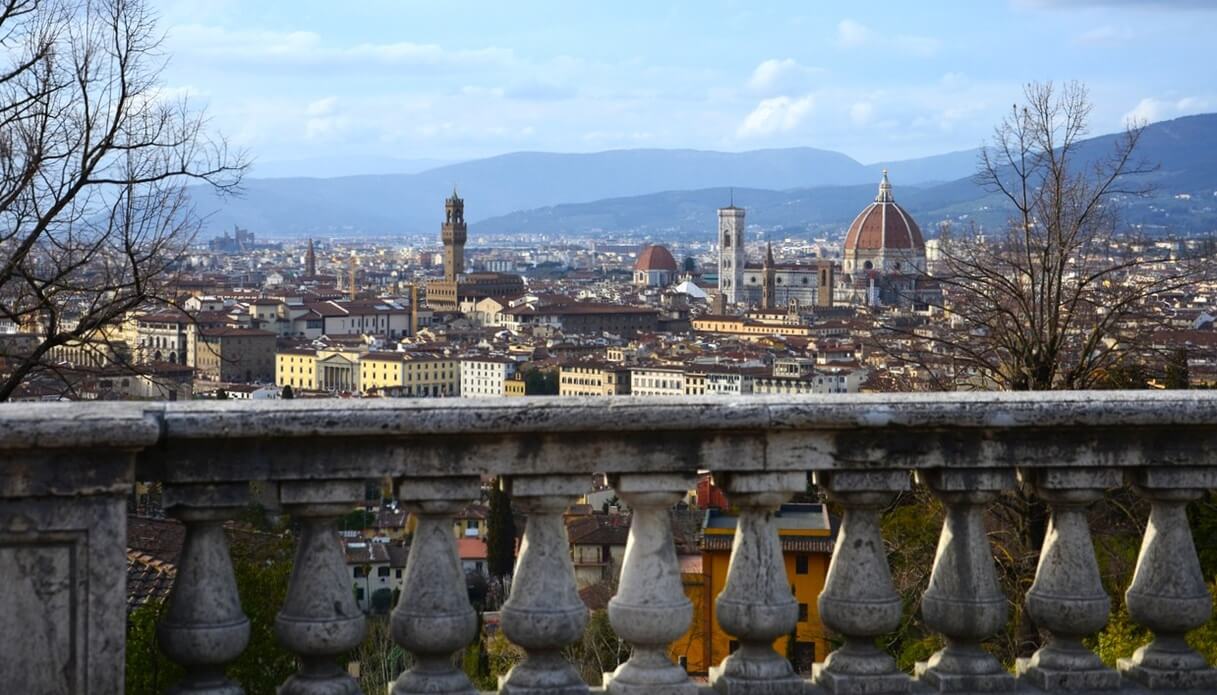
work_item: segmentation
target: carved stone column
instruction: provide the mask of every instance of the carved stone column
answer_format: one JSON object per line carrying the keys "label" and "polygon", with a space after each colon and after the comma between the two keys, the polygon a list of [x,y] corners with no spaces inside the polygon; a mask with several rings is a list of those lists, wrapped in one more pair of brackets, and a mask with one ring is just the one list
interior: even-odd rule
{"label": "carved stone column", "polygon": [[1036,577],[1026,596],[1026,609],[1037,625],[1049,632],[1049,640],[1031,657],[1017,660],[1018,677],[1044,690],[1093,691],[1119,689],[1120,675],[1103,665],[1099,657],[1081,643],[1084,638],[1099,631],[1107,624],[1111,601],[1104,591],[1086,516],[1087,506],[1103,497],[1104,490],[1121,485],[1121,472],[1112,469],[1067,468],[1027,470],[1023,475],[1052,511],[1039,561]]}
{"label": "carved stone column", "polygon": [[686,632],[692,620],[692,604],[684,593],[679,564],[673,540],[670,510],[696,483],[696,476],[689,474],[631,474],[610,477],[610,483],[633,512],[619,587],[607,608],[614,631],[633,648],[631,658],[604,679],[606,692],[612,695],[695,695],[699,690],[683,669],[672,663],[667,652],[668,645]]}
{"label": "carved stone column", "polygon": [[893,585],[885,547],[880,532],[880,512],[893,501],[897,493],[910,488],[909,473],[900,471],[850,472],[816,472],[816,483],[844,508],[825,585],[818,602],[821,619],[827,627],[843,636],[844,645],[827,656],[824,662],[813,667],[813,682],[834,695],[873,695],[909,692],[913,680],[897,669],[895,660],[875,646],[876,638],[896,630],[901,620],[902,602]]}
{"label": "carved stone column", "polygon": [[526,659],[501,678],[499,691],[505,695],[582,695],[589,692],[577,670],[561,654],[562,648],[579,640],[588,621],[588,610],[578,593],[563,514],[590,486],[589,476],[537,476],[513,477],[508,481],[513,500],[528,516],[509,598],[501,608],[501,625],[506,638],[525,649]]}
{"label": "carved stone column", "polygon": [[242,611],[223,523],[247,503],[248,483],[230,484],[166,485],[164,492],[164,505],[168,513],[186,524],[186,535],[166,613],[157,628],[160,646],[171,659],[185,668],[186,675],[169,693],[220,695],[240,695],[244,690],[225,676],[225,666],[240,655],[248,643],[250,631],[249,621]]}
{"label": "carved stone column", "polygon": [[937,469],[917,472],[919,480],[929,485],[946,506],[946,515],[928,587],[923,597],[921,612],[927,625],[944,636],[947,645],[927,661],[916,663],[915,674],[921,682],[940,692],[1002,692],[1014,689],[1015,680],[994,657],[981,647],[981,641],[998,633],[1007,621],[1007,604],[997,579],[993,555],[986,533],[983,516],[984,508],[997,498],[999,491],[1013,486],[1013,472],[1009,470],[958,470]]}
{"label": "carved stone column", "polygon": [[714,474],[732,502],[740,511],[725,587],[715,601],[719,625],[740,642],[739,649],[710,670],[710,685],[722,695],[763,693],[767,695],[792,695],[803,692],[805,682],[794,673],[791,663],[773,649],[773,643],[777,638],[791,633],[797,625],[798,607],[790,589],[774,512],[796,492],[806,489],[806,473],[754,473]]}
{"label": "carved stone column", "polygon": [[360,695],[358,684],[339,664],[338,659],[359,645],[365,634],[365,619],[352,594],[352,584],[335,523],[364,497],[364,481],[290,481],[280,483],[280,502],[300,528],[293,570],[285,603],[275,619],[276,634],[280,642],[298,657],[299,669],[278,691],[279,695]]}
{"label": "carved stone column", "polygon": [[407,479],[400,486],[399,497],[416,516],[417,522],[405,570],[403,591],[392,615],[392,634],[395,641],[416,657],[416,664],[398,678],[392,690],[393,695],[415,695],[445,693],[474,694],[475,690],[465,674],[452,665],[453,654],[470,643],[476,635],[477,616],[469,601],[453,532],[453,517],[469,502],[480,497],[480,481],[475,477]]}
{"label": "carved stone column", "polygon": [[1217,691],[1217,671],[1209,666],[1204,657],[1188,646],[1184,638],[1185,633],[1206,623],[1212,612],[1211,598],[1202,573],[1186,514],[1186,504],[1201,497],[1204,489],[1217,486],[1217,469],[1185,468],[1147,468],[1134,473],[1130,478],[1136,490],[1151,501],[1151,513],[1141,547],[1132,583],[1124,596],[1132,619],[1153,632],[1153,641],[1135,651],[1131,658],[1118,660],[1118,670],[1128,679],[1152,689],[1190,689],[1206,692]]}

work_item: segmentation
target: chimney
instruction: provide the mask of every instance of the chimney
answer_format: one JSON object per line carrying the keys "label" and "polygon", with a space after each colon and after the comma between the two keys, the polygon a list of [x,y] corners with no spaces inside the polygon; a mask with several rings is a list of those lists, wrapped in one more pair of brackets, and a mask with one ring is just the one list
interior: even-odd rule
{"label": "chimney", "polygon": [[413,338],[417,336],[418,330],[418,320],[419,316],[418,301],[418,292],[416,283],[411,283],[409,287],[410,289],[410,309],[411,313],[410,324],[410,336]]}

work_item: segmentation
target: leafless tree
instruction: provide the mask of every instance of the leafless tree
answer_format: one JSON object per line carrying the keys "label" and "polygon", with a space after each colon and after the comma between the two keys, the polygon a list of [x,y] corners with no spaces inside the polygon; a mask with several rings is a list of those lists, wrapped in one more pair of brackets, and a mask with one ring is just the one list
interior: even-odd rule
{"label": "leafless tree", "polygon": [[[1096,154],[1094,145],[1083,146],[1092,107],[1084,85],[1040,83],[1025,87],[1025,104],[1017,105],[996,129],[993,141],[983,152],[975,180],[1012,212],[1007,224],[996,230],[957,229],[947,225],[940,230],[941,267],[934,277],[942,285],[942,308],[952,327],[921,336],[935,354],[929,361],[951,365],[950,385],[1013,390],[1081,389],[1093,387],[1132,351],[1144,350],[1147,324],[1159,313],[1148,309],[1159,296],[1184,288],[1211,274],[1211,248],[1192,249],[1176,257],[1122,225],[1119,215],[1122,201],[1151,192],[1142,175],[1156,169],[1136,156],[1144,125],[1131,122],[1108,151]],[[911,355],[911,362],[927,361],[925,352]],[[892,328],[892,334],[909,334],[907,330]]]}
{"label": "leafless tree", "polygon": [[10,322],[38,335],[33,347],[0,349],[0,401],[9,399],[21,383],[54,367],[51,351],[58,346],[102,340],[128,312],[152,304],[172,302],[177,267],[199,224],[185,188],[192,183],[206,183],[225,193],[237,187],[247,164],[244,154],[230,152],[225,140],[208,135],[205,114],[165,89],[161,79],[165,58],[156,19],[144,0],[0,0],[0,45],[9,62],[0,69],[0,322]]}

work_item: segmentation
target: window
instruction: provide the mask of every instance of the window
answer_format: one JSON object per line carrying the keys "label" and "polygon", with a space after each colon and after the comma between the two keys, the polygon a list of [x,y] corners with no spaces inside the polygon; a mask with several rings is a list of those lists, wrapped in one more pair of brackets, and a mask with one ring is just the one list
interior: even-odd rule
{"label": "window", "polygon": [[386,578],[390,576],[390,567],[379,567],[377,572],[377,576],[382,578]]}
{"label": "window", "polygon": [[808,604],[804,603],[800,603],[798,606],[798,622],[808,622]]}
{"label": "window", "polygon": [[355,587],[355,596],[358,603],[364,601],[365,596],[365,592],[363,587]]}
{"label": "window", "polygon": [[796,574],[800,575],[804,575],[808,574],[808,556],[805,554],[800,554],[796,556]]}
{"label": "window", "polygon": [[403,570],[399,568],[395,570],[395,578],[397,579],[401,579],[403,575]]}
{"label": "window", "polygon": [[367,576],[367,568],[363,566],[354,566],[354,578],[363,578]]}

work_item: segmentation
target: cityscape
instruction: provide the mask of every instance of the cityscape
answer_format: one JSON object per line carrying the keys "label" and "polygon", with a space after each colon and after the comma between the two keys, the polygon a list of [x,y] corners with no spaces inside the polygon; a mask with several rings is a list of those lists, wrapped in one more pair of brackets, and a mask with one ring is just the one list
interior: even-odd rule
{"label": "cityscape", "polygon": [[[0,5],[6,66],[0,87],[0,576],[13,590],[0,604],[0,676],[19,693],[378,693],[891,695],[911,693],[1217,693],[1217,395],[1217,99],[1214,66],[1185,62],[1171,31],[1192,37],[1217,20],[1207,2],[1012,2],[959,10],[989,41],[1037,31],[1046,55],[965,63],[979,37],[948,38],[957,16],[881,3],[906,25],[856,20],[833,8],[715,6],[751,36],[792,42],[772,57],[705,54],[697,43],[722,31],[683,5],[626,10],[670,31],[673,47],[620,45],[634,60],[604,58],[608,36],[654,36],[598,9],[482,8],[459,36],[437,7],[384,8],[385,19],[418,19],[412,30],[372,25],[366,8],[195,6],[193,2],[14,0]],[[526,49],[546,20],[568,22],[574,35]],[[798,48],[792,30],[825,32],[816,46]],[[734,70],[742,85],[731,90],[702,82]],[[1124,49],[1139,39],[1160,52],[1134,61]],[[437,103],[459,110],[425,126]]]}

